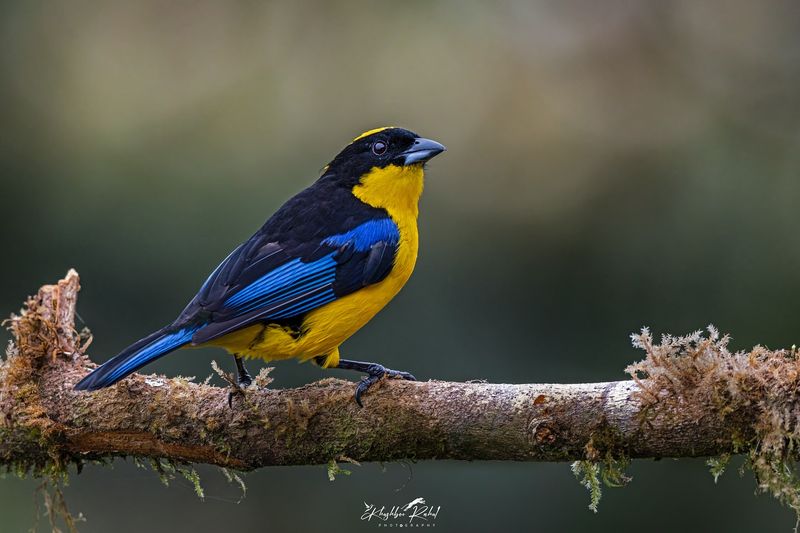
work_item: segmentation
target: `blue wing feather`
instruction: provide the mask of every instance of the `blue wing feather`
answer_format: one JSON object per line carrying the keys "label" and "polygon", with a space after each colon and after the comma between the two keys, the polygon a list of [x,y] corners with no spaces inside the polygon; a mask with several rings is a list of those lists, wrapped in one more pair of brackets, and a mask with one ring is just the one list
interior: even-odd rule
{"label": "blue wing feather", "polygon": [[232,310],[234,314],[243,314],[260,307],[267,307],[295,297],[299,293],[316,289],[330,284],[334,281],[336,263],[333,257],[335,251],[322,258],[310,263],[303,263],[300,259],[296,259],[266,274],[227,299],[221,308],[225,310]]}
{"label": "blue wing feather", "polygon": [[[391,269],[397,244],[400,237],[397,226],[389,217],[367,221],[345,232],[322,239],[314,249],[316,257],[310,261],[300,257],[288,258],[257,276],[243,267],[239,276],[249,277],[250,281],[244,285],[231,280],[232,286],[214,308],[210,322],[196,332],[191,340],[195,344],[204,343],[257,322],[281,321],[297,317],[331,302],[364,286],[380,281]],[[257,256],[249,259],[229,258],[228,261],[263,266],[270,264]],[[275,247],[261,246],[273,257],[277,257]],[[232,268],[224,268],[220,271],[231,272]]]}
{"label": "blue wing feather", "polygon": [[375,243],[383,242],[395,247],[399,241],[399,231],[395,223],[389,218],[384,218],[368,221],[344,233],[328,237],[321,242],[336,247],[348,246],[347,245],[353,246],[354,250],[360,252],[368,251]]}

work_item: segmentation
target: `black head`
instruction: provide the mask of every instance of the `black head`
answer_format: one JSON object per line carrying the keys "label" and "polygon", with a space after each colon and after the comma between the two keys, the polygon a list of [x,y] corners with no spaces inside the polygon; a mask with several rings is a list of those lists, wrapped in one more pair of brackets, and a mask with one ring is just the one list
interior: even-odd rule
{"label": "black head", "polygon": [[357,181],[364,175],[374,168],[382,168],[392,165],[400,166],[413,165],[422,165],[440,153],[447,149],[438,142],[423,138],[415,133],[405,129],[393,127],[386,127],[368,131],[357,137],[335,157],[325,169],[324,175],[328,176],[353,180]]}

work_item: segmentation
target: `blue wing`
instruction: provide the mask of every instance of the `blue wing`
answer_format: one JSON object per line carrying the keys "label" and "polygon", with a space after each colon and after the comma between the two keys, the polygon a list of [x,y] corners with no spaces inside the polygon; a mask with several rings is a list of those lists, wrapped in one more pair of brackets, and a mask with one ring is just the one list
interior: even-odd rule
{"label": "blue wing", "polygon": [[[292,198],[272,216],[256,234],[234,250],[212,273],[192,300],[173,323],[136,342],[84,378],[75,388],[81,390],[94,390],[111,385],[146,364],[188,344],[201,344],[254,323],[275,322],[295,327],[301,323],[305,313],[383,279],[391,271],[400,238],[398,229],[385,211],[363,204],[349,192],[323,176],[316,184]],[[320,228],[339,228],[335,234],[320,234]]]}
{"label": "blue wing", "polygon": [[201,344],[255,323],[290,320],[385,278],[392,268],[399,239],[399,230],[390,218],[382,218],[365,222],[348,231],[298,245],[275,243],[248,242],[242,245],[217,268],[184,313],[186,319],[204,316],[206,324],[193,334],[192,344]]}

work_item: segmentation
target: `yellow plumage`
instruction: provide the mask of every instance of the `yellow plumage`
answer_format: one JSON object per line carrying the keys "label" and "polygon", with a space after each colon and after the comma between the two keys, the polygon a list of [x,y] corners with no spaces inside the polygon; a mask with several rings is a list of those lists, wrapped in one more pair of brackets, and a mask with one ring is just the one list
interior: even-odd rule
{"label": "yellow plumage", "polygon": [[[423,190],[424,174],[422,163],[405,166],[391,165],[381,168],[374,168],[361,179],[361,183],[353,188],[353,194],[362,201],[374,207],[385,209],[396,225],[400,235],[393,268],[385,279],[334,301],[308,313],[298,335],[279,325],[253,325],[213,340],[207,344],[222,347],[231,353],[250,358],[259,358],[267,361],[294,358],[305,360],[319,356],[326,356],[324,367],[335,367],[339,361],[339,346],[378,313],[403,287],[413,272],[418,252],[418,202]],[[375,132],[382,129],[364,133],[362,137]]]}

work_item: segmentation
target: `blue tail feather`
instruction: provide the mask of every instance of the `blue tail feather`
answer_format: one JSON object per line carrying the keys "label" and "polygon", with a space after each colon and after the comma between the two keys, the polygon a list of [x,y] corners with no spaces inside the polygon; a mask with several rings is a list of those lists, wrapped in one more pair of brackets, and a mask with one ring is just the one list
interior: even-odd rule
{"label": "blue tail feather", "polygon": [[164,355],[190,342],[193,335],[201,326],[189,326],[176,330],[169,328],[164,328],[133,344],[92,372],[84,378],[75,386],[75,390],[86,390],[91,391],[110,386],[147,364]]}

